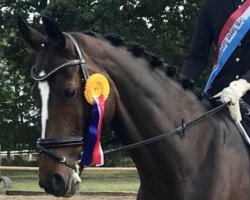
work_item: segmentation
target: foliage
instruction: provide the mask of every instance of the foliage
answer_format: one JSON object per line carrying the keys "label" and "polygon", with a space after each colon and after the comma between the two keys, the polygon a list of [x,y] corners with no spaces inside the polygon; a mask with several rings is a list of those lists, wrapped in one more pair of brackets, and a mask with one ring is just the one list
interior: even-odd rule
{"label": "foliage", "polygon": [[100,34],[113,33],[123,36],[127,40],[139,42],[146,46],[148,50],[160,55],[165,59],[167,63],[174,65],[181,66],[183,54],[190,40],[194,25],[195,19],[197,15],[201,0],[126,0],[55,0],[51,1],[43,0],[25,0],[21,1],[9,0],[2,0],[0,3],[1,12],[0,16],[0,84],[1,88],[0,93],[0,143],[3,149],[8,150],[13,149],[34,148],[35,140],[38,136],[38,132],[35,128],[39,123],[37,112],[34,107],[29,93],[31,82],[29,75],[30,67],[34,61],[34,53],[26,47],[17,30],[16,21],[19,14],[36,28],[42,31],[40,21],[40,16],[45,15],[50,17],[59,23],[60,27],[65,31],[76,31],[91,30]]}
{"label": "foliage", "polygon": [[33,105],[29,94],[30,88],[29,67],[34,60],[34,55],[32,55],[18,35],[16,23],[17,14],[23,14],[26,18],[29,13],[38,10],[38,6],[35,10],[36,1],[19,1],[5,0],[0,2],[1,13],[0,22],[0,85],[1,89],[0,94],[0,135],[1,133],[0,143],[3,150],[22,149],[35,149],[35,144],[34,142],[37,137],[37,131],[33,124],[37,124],[36,112]]}
{"label": "foliage", "polygon": [[115,33],[124,37],[128,40],[132,40],[141,43],[154,53],[162,55],[168,63],[180,66],[181,62],[180,56],[183,54],[183,48],[190,39],[193,30],[194,20],[196,17],[201,0],[192,0],[188,2],[184,0],[171,1],[159,0],[154,1],[144,0],[104,0],[96,1],[90,0],[86,1],[64,0],[54,0],[43,10],[42,14],[55,19],[65,31],[71,30],[72,31],[91,30],[102,34],[109,33]]}

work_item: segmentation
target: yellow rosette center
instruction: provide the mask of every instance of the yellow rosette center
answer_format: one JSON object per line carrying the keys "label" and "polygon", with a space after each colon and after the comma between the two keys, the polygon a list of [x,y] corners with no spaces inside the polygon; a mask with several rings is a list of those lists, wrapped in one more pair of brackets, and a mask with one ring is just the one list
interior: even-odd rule
{"label": "yellow rosette center", "polygon": [[90,76],[89,77],[86,82],[84,95],[88,103],[93,104],[94,100],[94,98],[96,98],[102,95],[103,95],[104,99],[106,100],[108,97],[110,90],[110,88],[109,83],[107,79],[104,75],[97,73]]}

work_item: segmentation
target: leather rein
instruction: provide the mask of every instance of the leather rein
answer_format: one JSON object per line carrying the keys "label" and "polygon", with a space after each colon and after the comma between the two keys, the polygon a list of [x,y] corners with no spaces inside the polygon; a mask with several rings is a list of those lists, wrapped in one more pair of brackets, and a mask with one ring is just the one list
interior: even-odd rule
{"label": "leather rein", "polygon": [[203,114],[197,118],[190,122],[186,123],[184,119],[181,120],[181,126],[180,126],[173,130],[164,134],[161,134],[151,138],[141,141],[128,145],[119,148],[107,150],[103,153],[106,154],[113,153],[115,152],[126,151],[145,146],[171,137],[176,135],[180,135],[184,138],[186,135],[185,131],[193,126],[194,126],[208,118],[213,115],[219,112],[226,107],[227,107],[228,104],[225,103],[218,106]]}

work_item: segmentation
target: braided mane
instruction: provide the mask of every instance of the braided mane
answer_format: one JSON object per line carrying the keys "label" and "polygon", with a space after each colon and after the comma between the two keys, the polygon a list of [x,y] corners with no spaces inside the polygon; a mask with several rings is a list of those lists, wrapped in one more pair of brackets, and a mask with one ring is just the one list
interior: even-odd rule
{"label": "braided mane", "polygon": [[168,76],[171,78],[175,77],[177,73],[177,67],[168,64],[159,56],[146,50],[144,45],[141,44],[136,42],[131,41],[127,42],[124,38],[118,35],[114,34],[112,34],[100,35],[94,32],[90,31],[91,32],[84,32],[84,34],[97,38],[106,40],[107,41],[111,44],[116,47],[124,47],[128,50],[127,51],[131,52],[133,56],[137,57],[141,57],[145,59],[153,69],[157,67],[163,70],[166,74]]}

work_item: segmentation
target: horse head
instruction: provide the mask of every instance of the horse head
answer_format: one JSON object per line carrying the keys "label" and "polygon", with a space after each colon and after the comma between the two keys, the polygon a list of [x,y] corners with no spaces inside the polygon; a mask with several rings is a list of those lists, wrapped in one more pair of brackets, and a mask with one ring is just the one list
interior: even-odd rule
{"label": "horse head", "polygon": [[[127,145],[144,142],[159,137],[179,127],[186,127],[185,119],[190,122],[205,113],[208,109],[191,93],[185,90],[165,75],[166,64],[161,59],[145,50],[142,45],[127,43],[121,38],[111,36],[102,38],[80,33],[63,33],[55,23],[47,18],[43,18],[46,36],[32,28],[19,18],[19,30],[23,38],[29,46],[37,52],[37,58],[34,66],[31,70],[31,75],[35,82],[31,91],[36,104],[41,111],[41,138],[36,142],[41,152],[39,158],[39,183],[47,192],[57,196],[70,196],[74,194],[80,181],[78,161],[83,150],[80,165],[84,166],[89,164],[84,156],[89,150],[88,146],[94,118],[97,106],[101,112],[106,107],[105,117],[99,113],[98,118],[103,120],[98,121],[98,130],[111,122],[118,133],[122,144]],[[137,168],[141,184],[137,199],[143,200],[162,199],[228,199],[249,199],[249,153],[235,126],[223,112],[196,124],[184,133],[182,137],[175,134],[156,142],[145,145],[128,151]],[[96,87],[88,89],[93,83],[97,83]],[[96,81],[100,75],[102,81]],[[95,95],[100,90],[102,95]]]}
{"label": "horse head", "polygon": [[[35,80],[32,89],[32,96],[36,105],[41,110],[41,136],[37,143],[41,152],[39,158],[39,184],[47,192],[57,196],[70,196],[74,194],[81,180],[79,174],[79,162],[80,156],[83,150],[82,147],[86,138],[86,130],[88,129],[90,113],[92,109],[92,105],[88,103],[84,97],[84,93],[86,81],[89,75],[96,73],[104,74],[108,78],[107,74],[101,67],[91,66],[91,61],[79,47],[73,36],[62,32],[54,22],[47,18],[43,18],[46,35],[42,34],[30,26],[20,18],[18,20],[18,27],[21,34],[26,43],[37,53],[37,58],[35,64],[31,70],[31,77]],[[115,104],[115,89],[111,83],[110,95],[105,103],[109,109],[106,113],[104,121],[106,122],[110,121],[114,112]]]}

